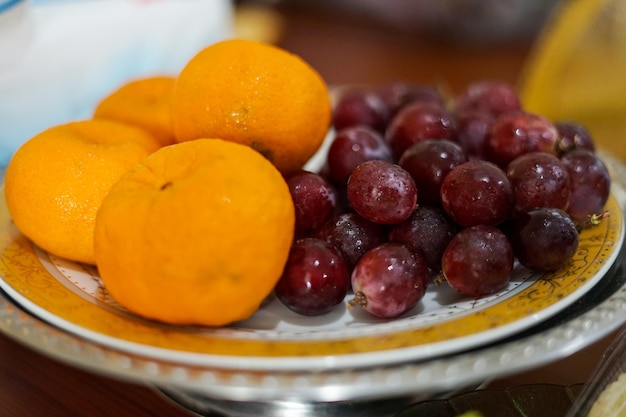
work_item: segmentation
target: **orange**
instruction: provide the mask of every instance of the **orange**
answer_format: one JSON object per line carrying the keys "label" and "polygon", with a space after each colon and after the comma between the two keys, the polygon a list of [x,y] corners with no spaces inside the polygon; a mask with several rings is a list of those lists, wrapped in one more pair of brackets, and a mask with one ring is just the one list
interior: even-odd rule
{"label": "orange", "polygon": [[5,192],[8,208],[17,228],[37,245],[52,254],[75,261],[94,264],[95,260],[93,246],[93,231],[97,209],[111,186],[129,169],[159,147],[158,142],[144,130],[117,122],[101,120],[86,120],[56,126],[42,132],[25,142],[14,154],[7,167],[5,179]]}
{"label": "orange", "polygon": [[331,108],[328,89],[322,77],[307,63],[299,57],[280,48],[252,40],[231,39],[210,45],[193,57],[180,73],[175,84],[172,100],[172,115],[174,131],[177,141],[182,142],[204,137],[216,137],[250,146],[265,156],[284,174],[297,170],[318,150],[330,126]]}
{"label": "orange", "polygon": [[120,121],[143,128],[155,136],[162,146],[175,143],[172,127],[170,101],[175,79],[173,76],[152,76],[127,82],[105,97],[98,103],[94,112],[94,118],[102,118]]}
{"label": "orange", "polygon": [[199,139],[161,148],[126,174],[112,187],[98,211],[94,236],[96,260],[100,275],[107,289],[118,302],[134,313],[155,320],[175,324],[223,325],[250,317],[272,290],[282,273],[293,237],[295,211],[289,190],[283,177],[273,165],[250,147],[217,139]]}

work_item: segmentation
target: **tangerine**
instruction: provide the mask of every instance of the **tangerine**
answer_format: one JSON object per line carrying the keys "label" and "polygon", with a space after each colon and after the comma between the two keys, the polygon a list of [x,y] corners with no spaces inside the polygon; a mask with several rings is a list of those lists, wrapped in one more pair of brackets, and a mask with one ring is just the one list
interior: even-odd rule
{"label": "tangerine", "polygon": [[172,115],[174,132],[178,143],[204,137],[214,137],[247,145],[258,151],[268,159],[283,173],[295,172],[319,149],[330,126],[331,118],[331,105],[328,89],[322,77],[303,59],[279,47],[252,40],[230,39],[208,46],[191,59],[178,76],[174,88],[172,99]]}
{"label": "tangerine", "polygon": [[123,176],[109,191],[97,214],[94,238],[97,264],[101,278],[114,299],[134,313],[151,319],[173,324],[225,325],[251,316],[273,289],[281,274],[287,259],[294,232],[295,210],[287,184],[278,170],[267,160],[248,146],[218,139],[198,139],[161,148]]}
{"label": "tangerine", "polygon": [[95,263],[93,244],[93,231],[97,209],[111,186],[129,169],[159,147],[158,142],[144,130],[117,122],[105,120],[85,120],[54,126],[29,139],[17,150],[8,164],[5,176],[5,193],[8,209],[17,228],[35,244],[52,254],[75,261],[91,264]]}
{"label": "tangerine", "polygon": [[175,80],[173,76],[164,75],[147,77],[130,81],[122,85],[101,100],[95,108],[93,117],[115,120],[134,125],[145,129],[149,132],[164,146],[175,143],[171,117],[171,95]]}

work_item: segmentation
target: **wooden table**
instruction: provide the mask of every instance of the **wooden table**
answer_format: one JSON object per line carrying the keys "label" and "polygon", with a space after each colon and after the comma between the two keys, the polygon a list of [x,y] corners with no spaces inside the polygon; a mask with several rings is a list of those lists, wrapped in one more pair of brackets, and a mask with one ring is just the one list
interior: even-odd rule
{"label": "wooden table", "polygon": [[[375,84],[395,80],[404,80],[426,84],[439,83],[453,92],[458,91],[470,82],[479,79],[497,79],[515,83],[529,51],[529,42],[488,47],[441,43],[420,39],[411,34],[399,33],[371,22],[345,14],[306,11],[292,7],[281,7],[284,25],[279,44],[303,57],[319,70],[329,84],[363,83]],[[95,374],[59,363],[0,334],[0,417],[28,417],[33,416],[62,417],[118,417],[122,416],[145,417],[182,417],[192,415],[170,403],[148,387]],[[564,385],[585,382],[602,351],[611,339],[611,335],[562,360],[516,375],[491,381],[489,387],[506,387],[527,383],[546,382]]]}

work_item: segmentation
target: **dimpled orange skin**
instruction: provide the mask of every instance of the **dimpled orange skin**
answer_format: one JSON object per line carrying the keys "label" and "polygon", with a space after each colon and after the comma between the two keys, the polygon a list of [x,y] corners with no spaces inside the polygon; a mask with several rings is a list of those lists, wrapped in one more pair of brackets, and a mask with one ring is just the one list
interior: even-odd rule
{"label": "dimpled orange skin", "polygon": [[94,238],[98,269],[107,289],[117,301],[134,313],[152,319],[173,324],[224,325],[250,317],[270,293],[282,273],[293,237],[295,213],[289,190],[281,174],[271,163],[249,147],[217,139],[199,139],[162,148],[137,166],[115,184],[103,202],[97,217]]}
{"label": "dimpled orange skin", "polygon": [[5,178],[5,194],[9,211],[17,228],[27,237],[43,249],[55,255],[75,261],[91,264],[95,263],[93,244],[93,231],[97,209],[109,189],[124,173],[159,147],[158,142],[144,130],[116,122],[100,120],[86,120],[56,126],[40,133],[23,144],[13,156],[7,167]]}
{"label": "dimpled orange skin", "polygon": [[233,39],[211,45],[192,58],[178,76],[174,89],[172,101],[172,116],[176,140],[181,142],[203,137],[216,137],[250,146],[265,156],[283,173],[293,172],[302,166],[320,147],[330,126],[331,118],[331,106],[328,89],[322,77],[307,63],[297,56],[277,47],[254,41]]}
{"label": "dimpled orange skin", "polygon": [[175,80],[174,76],[153,76],[130,81],[122,85],[101,100],[96,107],[93,117],[120,121],[146,129],[157,139],[162,147],[175,142],[171,118],[171,96]]}

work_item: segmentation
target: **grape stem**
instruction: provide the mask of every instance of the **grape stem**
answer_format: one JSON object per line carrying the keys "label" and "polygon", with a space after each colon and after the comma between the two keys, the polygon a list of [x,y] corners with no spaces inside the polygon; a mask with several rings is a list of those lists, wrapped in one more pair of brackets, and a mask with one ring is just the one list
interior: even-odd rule
{"label": "grape stem", "polygon": [[367,305],[367,299],[366,295],[362,292],[358,291],[360,292],[355,293],[354,298],[348,301],[347,305],[349,309],[350,309],[356,306],[359,306],[363,308]]}
{"label": "grape stem", "polygon": [[602,220],[610,216],[610,211],[605,211],[599,214],[595,214],[588,216],[587,220],[577,225],[577,229],[579,233],[583,230],[589,228],[594,227],[600,224]]}

